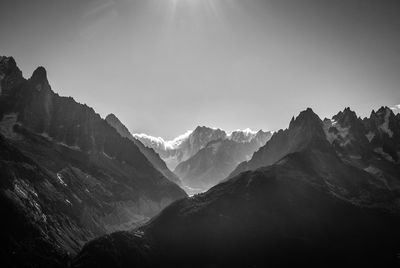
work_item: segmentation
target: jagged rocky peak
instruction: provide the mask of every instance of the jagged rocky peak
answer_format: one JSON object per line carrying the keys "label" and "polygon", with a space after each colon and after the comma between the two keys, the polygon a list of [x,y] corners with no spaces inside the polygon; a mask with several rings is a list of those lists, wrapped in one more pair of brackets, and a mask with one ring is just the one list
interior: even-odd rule
{"label": "jagged rocky peak", "polygon": [[132,135],[126,127],[118,118],[115,114],[111,113],[112,114],[107,115],[105,119],[106,122],[111,126],[116,129],[119,134],[123,137],[131,139],[134,139]]}
{"label": "jagged rocky peak", "polygon": [[198,132],[208,130],[212,130],[212,128],[205,126],[200,126],[200,125],[196,127],[194,131],[194,132]]}
{"label": "jagged rocky peak", "polygon": [[13,57],[0,56],[0,71],[5,72],[7,70],[13,70],[18,68],[15,61]]}
{"label": "jagged rocky peak", "polygon": [[357,114],[348,107],[332,117],[332,120],[328,120],[328,119],[324,121],[324,128],[326,135],[327,140],[333,145],[336,150],[344,154],[344,150],[346,150],[346,154],[351,155],[354,157],[361,157],[364,151],[364,148],[368,142],[364,125],[361,119],[357,115]]}
{"label": "jagged rocky peak", "polygon": [[41,91],[48,93],[51,91],[51,88],[47,78],[47,73],[46,69],[42,66],[40,66],[36,68],[32,75],[30,79],[29,78],[30,83],[32,83],[36,89],[36,90]]}
{"label": "jagged rocky peak", "polygon": [[236,130],[228,134],[228,136],[231,140],[242,143],[246,142],[250,142],[253,139],[258,135],[262,135],[262,132],[260,129],[261,133],[259,132],[253,131],[250,129],[245,129],[243,130]]}
{"label": "jagged rocky peak", "polygon": [[383,113],[389,112],[392,113],[392,110],[387,106],[384,106],[380,107],[380,108],[377,112],[378,114]]}
{"label": "jagged rocky peak", "polygon": [[332,118],[335,122],[339,123],[342,127],[346,127],[354,125],[360,119],[356,116],[358,115],[348,107],[347,107],[343,110],[345,111],[341,111]]}
{"label": "jagged rocky peak", "polygon": [[115,128],[117,125],[120,126],[126,127],[123,124],[115,114],[111,113],[112,114],[108,114],[105,118],[105,119],[109,124]]}
{"label": "jagged rocky peak", "polygon": [[17,66],[15,61],[13,57],[10,57],[0,56],[0,95],[4,95],[8,93],[6,92],[11,89],[23,81],[22,72]]}
{"label": "jagged rocky peak", "polygon": [[202,141],[203,138],[206,142],[205,145],[210,141],[221,139],[228,139],[236,142],[243,143],[251,142],[254,139],[260,140],[264,140],[271,136],[271,132],[265,132],[261,130],[257,131],[254,131],[248,128],[246,129],[238,129],[230,132],[226,132],[226,131],[218,128],[214,128],[203,126],[199,126],[190,134],[189,139]]}
{"label": "jagged rocky peak", "polygon": [[373,110],[372,111],[370,115],[370,119],[379,118],[379,117],[381,118],[388,114],[393,114],[395,117],[396,115],[392,109],[387,106],[381,106],[377,111]]}
{"label": "jagged rocky peak", "polygon": [[289,128],[275,132],[267,143],[257,151],[253,155],[251,159],[240,164],[237,167],[230,175],[231,177],[245,171],[271,165],[289,153],[298,152],[309,146],[310,143],[317,144],[325,148],[326,137],[325,135],[323,121],[315,114],[311,108],[308,108],[301,112],[297,117],[293,117],[289,125]]}
{"label": "jagged rocky peak", "polygon": [[220,135],[225,136],[226,134],[224,131],[218,128],[212,128],[204,126],[197,126],[191,135],[191,136],[202,135]]}
{"label": "jagged rocky peak", "polygon": [[120,121],[116,116],[115,114],[111,113],[109,114],[105,117],[105,120],[110,121]]}
{"label": "jagged rocky peak", "polygon": [[292,120],[289,125],[289,131],[292,131],[298,129],[304,130],[308,132],[309,133],[313,133],[315,130],[318,134],[322,129],[323,123],[321,119],[319,117],[311,108],[307,108],[307,109],[302,111],[296,118],[292,118]]}
{"label": "jagged rocky peak", "polygon": [[40,66],[36,68],[32,75],[30,79],[33,83],[43,83],[47,82],[47,73],[46,69],[42,66]]}
{"label": "jagged rocky peak", "polygon": [[385,106],[386,107],[381,107],[377,112],[377,114],[382,121],[382,118],[384,122],[387,121],[390,123],[394,121],[396,117],[393,111],[389,107]]}
{"label": "jagged rocky peak", "polygon": [[266,145],[264,144],[272,137],[273,133],[274,132],[270,131],[265,132],[261,130],[260,130],[256,133],[255,137],[251,140],[251,143],[254,139],[260,146]]}
{"label": "jagged rocky peak", "polygon": [[386,107],[382,107],[376,112],[372,112],[370,118],[365,118],[363,121],[367,134],[368,139],[371,144],[374,148],[374,151],[378,153],[387,159],[391,161],[398,162],[400,158],[400,116],[394,114],[390,108]]}
{"label": "jagged rocky peak", "polygon": [[376,114],[375,109],[374,108],[371,112],[370,117],[370,118],[377,115]]}
{"label": "jagged rocky peak", "polygon": [[398,130],[400,123],[398,117],[394,113],[389,107],[385,106],[386,107],[382,107],[377,111],[372,111],[370,117],[363,120],[368,131],[372,133],[372,132],[384,134],[387,134],[391,139],[395,134],[400,134]]}
{"label": "jagged rocky peak", "polygon": [[[190,152],[186,152],[188,153],[188,158],[193,155],[202,148],[208,143],[213,140],[221,139],[225,139],[227,135],[226,132],[220,129],[211,128],[204,126],[199,126],[188,136],[188,141],[190,145]],[[184,146],[184,142],[180,145]]]}
{"label": "jagged rocky peak", "polygon": [[302,128],[308,128],[317,129],[321,128],[322,124],[322,121],[317,114],[315,114],[313,110],[311,108],[307,108],[307,109],[301,112],[300,113],[296,118],[293,117],[289,125],[289,129],[297,128],[301,127]]}

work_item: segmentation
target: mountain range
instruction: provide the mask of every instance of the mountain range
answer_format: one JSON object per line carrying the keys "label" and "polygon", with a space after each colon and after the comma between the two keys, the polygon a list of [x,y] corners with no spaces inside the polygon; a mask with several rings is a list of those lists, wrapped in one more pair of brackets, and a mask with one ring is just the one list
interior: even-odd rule
{"label": "mountain range", "polygon": [[[179,185],[190,195],[196,194],[207,190],[218,183],[229,175],[240,162],[250,159],[253,153],[264,144],[272,136],[272,132],[263,132],[262,130],[255,132],[249,129],[243,130],[238,130],[228,133],[220,129],[205,127],[197,127],[194,131],[190,131],[188,135],[182,135],[176,138],[172,141],[165,142],[162,138],[156,138],[143,134],[132,134],[128,129],[114,114],[110,114],[105,119],[109,124],[115,128],[120,135],[133,141],[152,164],[166,177]],[[172,173],[165,163],[156,150],[165,156],[167,151],[171,154],[164,160],[168,161],[175,157],[186,155],[184,158],[175,158],[174,162],[179,163]],[[188,160],[179,161],[189,156]],[[174,153],[174,157],[170,156]]]}
{"label": "mountain range", "polygon": [[[218,140],[223,140],[228,139],[240,143],[245,143],[250,142],[253,138],[259,139],[263,137],[265,133],[262,130],[257,137],[257,132],[249,129],[232,131],[233,132],[227,132],[222,129],[203,126],[199,126],[192,130],[183,134],[170,141],[166,141],[160,137],[157,138],[146,134],[133,134],[133,136],[142,142],[146,146],[155,150],[166,163],[170,170],[175,170],[179,164],[187,160],[193,156],[210,142]],[[258,144],[262,144],[262,140],[258,140]],[[272,132],[267,132],[268,136]]]}
{"label": "mountain range", "polygon": [[1,177],[0,190],[0,199],[3,217],[1,223],[1,267],[54,267],[65,266],[67,259],[79,251],[85,242],[104,234],[118,230],[126,230],[138,226],[152,217],[173,201],[188,196],[180,187],[166,178],[160,170],[149,161],[151,153],[143,153],[136,143],[123,137],[91,108],[86,105],[77,103],[72,97],[61,97],[52,90],[48,81],[46,70],[39,66],[28,80],[24,78],[13,57],[0,57],[0,173]]}
{"label": "mountain range", "polygon": [[235,131],[230,135],[220,139],[211,141],[190,158],[182,162],[175,168],[174,173],[178,175],[182,181],[185,189],[189,194],[204,192],[224,179],[233,171],[238,164],[245,160],[249,160],[255,151],[265,144],[272,136],[271,132],[264,132],[260,131],[246,135],[241,131]]}
{"label": "mountain range", "polygon": [[322,120],[310,109],[301,112],[297,117],[292,119],[287,129],[276,132],[268,142],[255,153],[251,159],[239,165],[226,180],[202,194],[176,201],[142,227],[126,232],[116,232],[109,236],[99,238],[88,243],[74,261],[75,267],[91,267],[95,264],[117,267],[165,267],[254,267],[303,265],[312,266],[340,266],[395,267],[399,266],[400,212],[400,183],[399,144],[400,116],[394,114],[388,107],[382,107],[368,118],[360,119],[348,108],[329,119]]}
{"label": "mountain range", "polygon": [[61,97],[51,89],[45,68],[39,67],[25,80],[13,57],[0,57],[0,205],[3,217],[0,223],[0,267],[244,267],[329,266],[399,267],[400,263],[400,138],[400,115],[383,106],[363,119],[348,107],[331,118],[321,119],[310,107],[292,118],[287,128],[274,132],[244,130],[232,132],[201,126],[170,141],[141,134],[132,134],[115,115],[111,114],[104,119],[87,105],[78,103],[71,97]]}
{"label": "mountain range", "polygon": [[259,148],[272,136],[272,132],[266,132],[259,130],[258,132],[248,129],[229,132],[216,128],[212,128],[204,126],[198,126],[195,130],[187,132],[171,141],[165,141],[161,138],[157,138],[144,134],[135,134],[131,135],[139,140],[147,147],[154,149],[180,179],[183,187],[190,195],[205,191],[216,184],[229,175],[240,162],[250,159],[253,153]]}

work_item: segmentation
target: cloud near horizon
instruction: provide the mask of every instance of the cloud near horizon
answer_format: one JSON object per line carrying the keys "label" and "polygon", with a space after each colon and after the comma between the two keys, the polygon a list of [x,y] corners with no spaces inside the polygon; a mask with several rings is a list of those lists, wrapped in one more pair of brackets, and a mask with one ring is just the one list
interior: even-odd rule
{"label": "cloud near horizon", "polygon": [[392,107],[391,106],[391,110],[395,113],[400,113],[400,104],[398,104],[396,105]]}

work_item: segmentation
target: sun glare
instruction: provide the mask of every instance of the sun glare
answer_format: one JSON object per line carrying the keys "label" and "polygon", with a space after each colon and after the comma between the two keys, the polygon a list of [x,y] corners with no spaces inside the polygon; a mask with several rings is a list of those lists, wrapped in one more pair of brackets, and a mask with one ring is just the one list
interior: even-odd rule
{"label": "sun glare", "polygon": [[179,12],[179,14],[191,12],[196,16],[203,16],[207,19],[214,18],[212,19],[222,20],[221,13],[221,9],[220,5],[224,4],[231,3],[231,1],[221,0],[168,0],[162,3],[167,5],[168,13],[168,17],[172,20],[176,19]]}

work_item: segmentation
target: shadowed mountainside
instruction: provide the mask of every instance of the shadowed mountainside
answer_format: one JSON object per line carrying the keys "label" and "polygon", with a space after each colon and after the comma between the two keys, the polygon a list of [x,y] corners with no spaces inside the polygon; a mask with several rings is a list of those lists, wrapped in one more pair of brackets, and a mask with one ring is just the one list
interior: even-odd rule
{"label": "shadowed mountainside", "polygon": [[75,254],[86,241],[109,232],[134,228],[146,221],[172,202],[186,196],[183,190],[165,178],[147,159],[133,142],[121,136],[90,107],[77,103],[70,97],[61,97],[52,91],[47,79],[46,70],[42,67],[37,68],[30,79],[24,79],[13,58],[0,57],[0,143],[1,187],[0,191],[1,205],[5,210],[7,217],[2,222],[1,236],[2,240],[1,261],[7,268],[10,264],[48,266],[65,265],[69,254]]}

